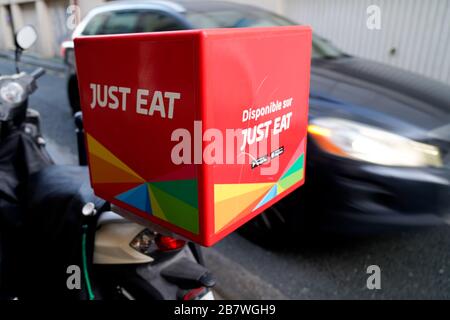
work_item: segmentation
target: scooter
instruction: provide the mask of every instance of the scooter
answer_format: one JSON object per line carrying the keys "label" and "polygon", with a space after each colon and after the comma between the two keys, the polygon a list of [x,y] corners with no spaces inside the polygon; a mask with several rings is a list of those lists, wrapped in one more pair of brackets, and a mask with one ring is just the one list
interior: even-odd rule
{"label": "scooter", "polygon": [[[22,51],[32,46],[38,36],[32,26],[26,26],[16,34],[16,75],[0,76],[0,173],[7,179],[5,184],[0,183],[0,296],[5,298],[32,299],[52,298],[61,299],[131,299],[210,300],[215,298],[211,289],[216,282],[210,271],[205,267],[200,247],[147,222],[133,220],[126,210],[112,205],[94,195],[90,185],[85,153],[81,113],[76,116],[80,166],[69,166],[55,165],[45,147],[46,142],[41,133],[39,113],[28,107],[28,97],[37,89],[36,80],[46,72],[40,68],[28,74],[19,70],[18,63]],[[1,218],[5,211],[7,217],[14,216],[13,222]]]}

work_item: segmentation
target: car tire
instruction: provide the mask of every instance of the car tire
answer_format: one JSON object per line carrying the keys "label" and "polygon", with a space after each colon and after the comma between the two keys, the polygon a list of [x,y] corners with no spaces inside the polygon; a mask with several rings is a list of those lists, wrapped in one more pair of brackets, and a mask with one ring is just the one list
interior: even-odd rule
{"label": "car tire", "polygon": [[78,85],[77,76],[72,74],[69,78],[67,87],[68,93],[68,97],[71,109],[73,114],[81,110],[80,95],[79,96]]}

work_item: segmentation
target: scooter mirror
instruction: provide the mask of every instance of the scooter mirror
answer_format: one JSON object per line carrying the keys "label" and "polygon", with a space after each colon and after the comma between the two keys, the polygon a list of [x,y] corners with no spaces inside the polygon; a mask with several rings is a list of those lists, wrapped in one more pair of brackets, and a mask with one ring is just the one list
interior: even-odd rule
{"label": "scooter mirror", "polygon": [[16,33],[15,42],[16,40],[16,44],[21,50],[25,50],[28,49],[36,42],[37,38],[37,33],[35,29],[35,28],[30,25],[28,25],[23,27]]}

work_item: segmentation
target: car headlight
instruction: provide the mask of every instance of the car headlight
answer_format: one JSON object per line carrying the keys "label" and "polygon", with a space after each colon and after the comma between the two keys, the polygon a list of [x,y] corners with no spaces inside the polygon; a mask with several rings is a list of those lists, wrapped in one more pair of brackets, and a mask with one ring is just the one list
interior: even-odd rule
{"label": "car headlight", "polygon": [[442,167],[442,159],[438,148],[434,146],[417,142],[399,135],[395,134],[363,124],[348,120],[333,118],[319,118],[313,120],[308,127],[308,132],[323,150],[329,153],[339,156],[388,166],[425,167],[427,166]]}
{"label": "car headlight", "polygon": [[23,102],[26,96],[25,91],[25,90],[22,85],[21,86],[18,82],[12,81],[7,81],[0,84],[0,99],[9,104],[18,104]]}

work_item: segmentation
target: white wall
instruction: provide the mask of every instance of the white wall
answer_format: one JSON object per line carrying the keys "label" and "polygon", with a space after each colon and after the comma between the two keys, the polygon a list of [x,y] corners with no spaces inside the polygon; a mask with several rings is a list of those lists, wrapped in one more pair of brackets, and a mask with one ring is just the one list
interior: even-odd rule
{"label": "white wall", "polygon": [[77,0],[77,2],[81,10],[81,16],[84,17],[90,10],[99,5],[100,5],[106,1],[104,0]]}
{"label": "white wall", "polygon": [[69,39],[72,32],[67,27],[66,20],[67,22],[67,16],[66,11],[70,1],[64,0],[52,0],[51,4],[48,8],[51,21],[52,25],[55,26],[53,29],[52,46],[53,52],[59,52],[60,50],[61,43],[66,40]]}
{"label": "white wall", "polygon": [[[23,21],[24,22],[19,22],[18,23],[16,19],[15,22],[16,31],[21,28],[23,24],[27,25],[31,25],[35,27],[36,28],[38,28],[38,21],[36,12],[35,7],[35,3],[32,2],[26,3],[19,4]],[[29,49],[27,51],[30,53],[37,53],[41,51],[42,44],[38,40],[37,43]]]}
{"label": "white wall", "polygon": [[[287,16],[299,22],[311,25],[315,32],[329,39],[346,52],[403,68],[450,84],[450,0],[287,0],[233,0],[237,2],[256,5]],[[36,23],[33,4],[37,1],[42,2],[44,18],[38,19],[41,25],[51,21],[51,25],[45,29],[52,29],[51,32],[40,32],[40,43],[35,49],[41,54],[49,56],[58,54],[58,45],[66,32],[63,22],[63,8],[75,0],[0,0],[0,17],[4,21],[0,21],[0,49],[11,48],[10,30],[4,20],[6,4],[12,4],[13,13],[16,17],[16,27],[23,23]],[[367,6],[377,4],[381,10],[381,30],[369,30],[366,26]],[[77,0],[76,2],[81,8],[82,17],[92,8],[104,2],[104,0]],[[390,53],[395,48],[395,54]]]}
{"label": "white wall", "polygon": [[[262,1],[248,0],[239,0],[239,2],[259,5],[273,11],[277,11],[299,22],[311,25],[315,32],[329,39],[342,49],[349,53],[403,68],[450,84],[450,0],[305,0],[266,0]],[[381,30],[369,30],[366,25],[367,15],[366,10],[368,6],[375,4],[381,8]],[[389,53],[395,48],[395,54]]]}

